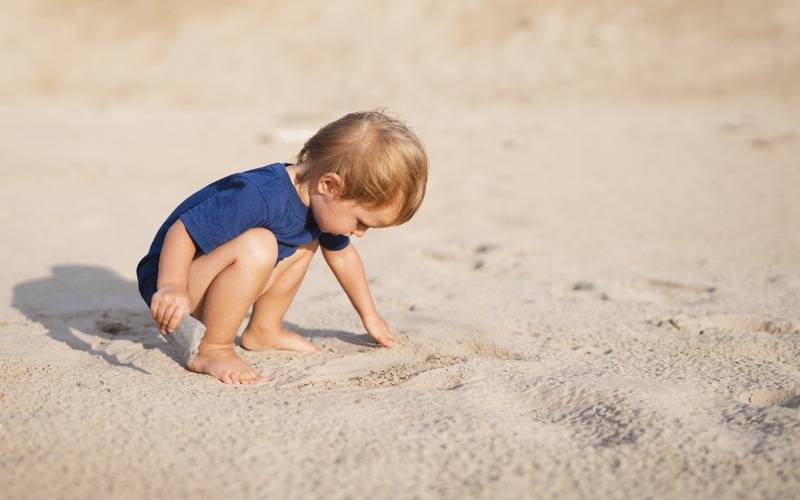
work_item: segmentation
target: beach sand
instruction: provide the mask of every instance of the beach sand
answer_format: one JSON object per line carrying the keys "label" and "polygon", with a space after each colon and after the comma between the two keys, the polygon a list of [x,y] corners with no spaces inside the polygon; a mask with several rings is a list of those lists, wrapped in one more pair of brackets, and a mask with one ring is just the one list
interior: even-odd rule
{"label": "beach sand", "polygon": [[[337,5],[258,6],[250,3],[140,2],[112,8],[105,3],[16,2],[2,22],[7,47],[0,93],[0,263],[0,498],[800,498],[800,270],[800,10],[794,2],[663,2],[647,7],[613,1],[589,8],[583,2],[454,4],[411,2],[386,7],[348,0]],[[417,130],[428,147],[432,168],[427,197],[419,214],[407,226],[373,231],[358,241],[378,307],[403,342],[394,349],[375,348],[321,257],[315,259],[286,322],[324,349],[320,354],[240,352],[271,381],[257,386],[229,386],[182,369],[136,291],[135,267],[166,215],[191,192],[229,173],[293,158],[307,134],[345,112],[380,106],[393,108]]]}

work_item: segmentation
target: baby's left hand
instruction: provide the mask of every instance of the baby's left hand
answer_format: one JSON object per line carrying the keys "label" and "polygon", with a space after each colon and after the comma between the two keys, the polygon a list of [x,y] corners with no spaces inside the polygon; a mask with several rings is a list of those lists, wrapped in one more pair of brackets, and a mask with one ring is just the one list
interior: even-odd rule
{"label": "baby's left hand", "polygon": [[381,345],[385,347],[391,347],[399,340],[393,335],[392,335],[386,322],[377,312],[376,314],[363,318],[364,325],[368,333]]}

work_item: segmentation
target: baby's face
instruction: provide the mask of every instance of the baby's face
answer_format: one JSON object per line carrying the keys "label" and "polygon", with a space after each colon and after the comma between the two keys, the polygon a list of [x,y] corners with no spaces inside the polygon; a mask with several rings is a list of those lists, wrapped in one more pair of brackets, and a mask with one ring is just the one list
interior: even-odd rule
{"label": "baby's face", "polygon": [[344,200],[340,198],[312,197],[311,207],[316,221],[322,231],[328,233],[336,235],[357,236],[361,238],[369,228],[389,227],[396,212],[396,207],[392,206],[379,207],[375,208],[368,207],[354,200]]}

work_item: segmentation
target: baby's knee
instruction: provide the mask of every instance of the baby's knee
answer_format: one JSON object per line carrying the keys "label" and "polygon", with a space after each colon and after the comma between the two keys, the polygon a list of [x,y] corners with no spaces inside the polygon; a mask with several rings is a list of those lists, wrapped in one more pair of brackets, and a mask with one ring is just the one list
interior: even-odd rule
{"label": "baby's knee", "polygon": [[277,242],[272,232],[263,228],[254,228],[247,231],[238,237],[237,253],[236,258],[237,263],[260,269],[272,269],[277,261]]}

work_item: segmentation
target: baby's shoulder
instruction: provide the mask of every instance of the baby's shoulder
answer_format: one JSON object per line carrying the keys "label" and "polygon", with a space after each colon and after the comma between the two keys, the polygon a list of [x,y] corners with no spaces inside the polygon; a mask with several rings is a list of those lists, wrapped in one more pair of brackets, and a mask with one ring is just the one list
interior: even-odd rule
{"label": "baby's shoulder", "polygon": [[279,190],[285,190],[287,186],[283,178],[288,176],[285,170],[285,164],[279,163],[275,163],[238,173],[236,176],[244,179],[254,186],[259,188],[263,188]]}
{"label": "baby's shoulder", "polygon": [[290,204],[292,200],[291,196],[295,189],[286,171],[286,164],[280,163],[276,163],[234,174],[235,176],[243,180],[252,188],[258,192],[270,209],[278,209],[281,211],[285,210],[285,205]]}

